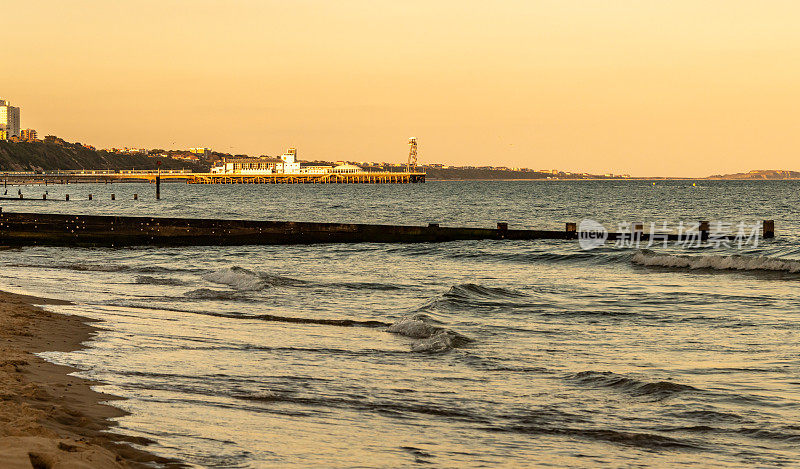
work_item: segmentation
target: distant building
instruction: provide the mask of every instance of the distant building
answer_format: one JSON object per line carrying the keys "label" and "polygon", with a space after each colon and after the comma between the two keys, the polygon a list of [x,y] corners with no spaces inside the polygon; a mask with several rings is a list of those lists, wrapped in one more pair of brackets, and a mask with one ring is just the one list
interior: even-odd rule
{"label": "distant building", "polygon": [[273,174],[283,171],[278,171],[278,166],[283,166],[283,160],[276,158],[263,157],[253,158],[226,158],[220,163],[211,168],[211,173],[222,174]]}
{"label": "distant building", "polygon": [[326,165],[321,165],[313,163],[312,164],[306,163],[302,163],[299,172],[302,174],[325,174],[331,172],[332,166]]}
{"label": "distant building", "polygon": [[300,172],[300,163],[296,160],[297,152],[296,148],[289,148],[287,152],[280,156],[280,158],[283,162],[282,167],[279,168],[279,171],[288,174],[296,174]]}
{"label": "distant building", "polygon": [[9,102],[5,100],[0,100],[0,130],[5,131],[5,136],[4,140],[13,137],[20,137],[20,108],[11,106]]}
{"label": "distant building", "polygon": [[354,173],[362,171],[358,166],[347,165],[334,167],[312,163],[300,163],[297,159],[297,152],[296,148],[291,148],[278,158],[264,157],[253,158],[249,157],[244,157],[225,158],[217,163],[211,168],[211,172],[217,174],[247,174],[251,175],[266,174],[315,174],[338,173]]}
{"label": "distant building", "polygon": [[61,145],[67,145],[66,141],[56,136],[51,135],[47,135],[44,139],[45,143]]}
{"label": "distant building", "polygon": [[121,153],[130,154],[147,154],[150,152],[146,149],[140,148],[133,148],[125,147],[124,149],[120,151]]}
{"label": "distant building", "polygon": [[20,136],[23,141],[32,142],[36,141],[37,139],[37,132],[33,129],[22,129],[21,132]]}
{"label": "distant building", "polygon": [[7,132],[4,130],[0,130],[0,141],[4,141],[7,140]]}
{"label": "distant building", "polygon": [[350,164],[342,164],[330,169],[330,173],[336,173],[343,174],[350,173],[350,174],[363,172],[362,168],[358,166]]}
{"label": "distant building", "polygon": [[200,156],[211,156],[212,150],[209,148],[201,147],[197,147],[195,148],[190,148],[189,151],[194,154]]}

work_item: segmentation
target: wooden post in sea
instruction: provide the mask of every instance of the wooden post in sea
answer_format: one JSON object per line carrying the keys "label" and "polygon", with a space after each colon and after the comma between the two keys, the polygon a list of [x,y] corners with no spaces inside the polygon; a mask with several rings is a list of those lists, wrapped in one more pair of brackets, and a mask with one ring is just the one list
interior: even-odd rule
{"label": "wooden post in sea", "polygon": [[708,239],[710,229],[709,226],[709,221],[700,221],[699,223],[699,227],[700,235],[702,240]]}
{"label": "wooden post in sea", "polygon": [[93,200],[93,196],[92,194],[88,194],[88,200],[91,200],[89,201]]}
{"label": "wooden post in sea", "polygon": [[774,230],[774,220],[764,220],[763,223],[763,238],[767,239],[768,238],[774,238],[775,235]]}
{"label": "wooden post in sea", "polygon": [[138,193],[134,193],[133,198],[134,200],[138,200]]}
{"label": "wooden post in sea", "polygon": [[161,161],[157,161],[158,171],[156,177],[156,200],[160,200],[160,184],[161,180],[160,173],[160,169]]}
{"label": "wooden post in sea", "polygon": [[66,194],[65,199],[65,201],[69,201],[70,197],[69,194]]}
{"label": "wooden post in sea", "polygon": [[113,192],[111,195],[111,199],[112,201],[115,200],[115,195]]}

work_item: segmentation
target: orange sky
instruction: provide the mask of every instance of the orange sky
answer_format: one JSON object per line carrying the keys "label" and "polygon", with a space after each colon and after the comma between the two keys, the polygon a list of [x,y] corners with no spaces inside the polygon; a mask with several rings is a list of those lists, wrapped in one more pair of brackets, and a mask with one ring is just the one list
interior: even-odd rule
{"label": "orange sky", "polygon": [[522,0],[514,1],[389,0],[186,0],[182,1],[34,0],[2,3],[0,96],[22,107],[22,126],[102,147],[186,148],[200,145],[227,152],[274,155],[297,145],[301,159],[400,161],[406,158],[408,136],[419,137],[421,161],[463,165],[501,165],[640,175],[695,176],[769,168],[800,170],[797,154],[800,143],[800,1],[677,0],[665,1]]}

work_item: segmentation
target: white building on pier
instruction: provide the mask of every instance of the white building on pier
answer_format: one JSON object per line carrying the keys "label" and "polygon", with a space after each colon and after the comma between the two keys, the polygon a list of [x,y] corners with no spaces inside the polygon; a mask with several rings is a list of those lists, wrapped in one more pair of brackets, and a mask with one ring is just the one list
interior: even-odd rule
{"label": "white building on pier", "polygon": [[291,148],[278,158],[265,157],[249,158],[226,158],[211,168],[211,173],[218,174],[235,174],[256,175],[279,174],[317,174],[340,173],[360,173],[364,170],[357,166],[344,164],[335,167],[315,164],[301,163],[297,160],[297,152],[296,148]]}

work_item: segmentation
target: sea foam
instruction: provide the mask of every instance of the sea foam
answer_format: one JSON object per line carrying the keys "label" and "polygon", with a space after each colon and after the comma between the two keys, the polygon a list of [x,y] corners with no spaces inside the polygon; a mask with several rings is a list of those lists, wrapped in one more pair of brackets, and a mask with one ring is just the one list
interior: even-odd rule
{"label": "sea foam", "polygon": [[294,279],[278,276],[258,273],[235,265],[234,267],[226,268],[205,274],[203,278],[210,282],[229,286],[237,290],[246,291],[253,291],[262,290],[270,287],[277,286],[293,285],[301,282]]}
{"label": "sea foam", "polygon": [[412,343],[411,350],[415,352],[427,352],[431,353],[444,352],[465,345],[473,340],[459,333],[446,328],[434,325],[427,322],[427,316],[423,314],[414,314],[405,317],[388,327],[386,331],[418,340]]}
{"label": "sea foam", "polygon": [[729,256],[713,255],[680,255],[658,254],[647,251],[640,251],[633,255],[632,261],[639,265],[677,268],[750,271],[773,271],[795,273],[800,272],[800,261],[758,256],[743,256],[733,255]]}

